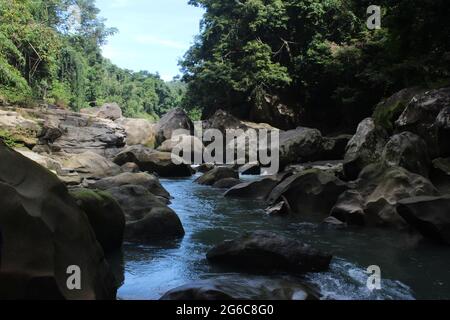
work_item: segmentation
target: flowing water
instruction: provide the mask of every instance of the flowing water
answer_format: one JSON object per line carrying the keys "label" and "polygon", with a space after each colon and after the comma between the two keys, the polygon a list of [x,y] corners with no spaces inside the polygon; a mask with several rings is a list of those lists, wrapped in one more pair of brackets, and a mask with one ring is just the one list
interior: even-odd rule
{"label": "flowing water", "polygon": [[[447,248],[424,242],[418,242],[416,237],[390,230],[376,229],[351,229],[339,230],[314,223],[305,223],[298,217],[283,218],[269,217],[264,212],[264,202],[223,198],[223,191],[207,186],[201,186],[193,182],[193,178],[160,181],[173,197],[171,206],[180,217],[186,232],[185,237],[181,240],[149,245],[124,244],[123,260],[124,283],[118,293],[119,299],[158,299],[170,289],[193,282],[212,280],[227,285],[231,291],[238,292],[240,297],[254,299],[275,298],[269,294],[274,288],[297,287],[306,282],[319,289],[325,299],[450,299],[450,252]],[[229,273],[209,265],[205,257],[207,250],[223,240],[237,237],[245,231],[266,230],[282,234],[302,241],[334,255],[330,270],[324,273],[308,274],[302,279],[285,275],[273,276],[258,276],[236,273]],[[376,265],[381,268],[382,290],[370,291],[367,287],[367,266]]]}

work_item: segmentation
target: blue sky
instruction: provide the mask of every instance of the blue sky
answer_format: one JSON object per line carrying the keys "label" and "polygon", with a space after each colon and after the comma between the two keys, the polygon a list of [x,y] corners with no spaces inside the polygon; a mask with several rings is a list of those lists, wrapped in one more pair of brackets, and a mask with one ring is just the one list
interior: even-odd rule
{"label": "blue sky", "polygon": [[175,76],[180,74],[178,62],[193,42],[194,36],[199,33],[199,24],[203,13],[202,9],[187,5],[188,0],[96,0],[97,6],[101,11],[100,15],[107,20],[105,24],[109,27],[115,27],[120,31],[108,39],[108,43],[103,49],[104,56],[120,67],[136,71],[145,70],[152,72],[158,72],[164,80],[170,80]]}

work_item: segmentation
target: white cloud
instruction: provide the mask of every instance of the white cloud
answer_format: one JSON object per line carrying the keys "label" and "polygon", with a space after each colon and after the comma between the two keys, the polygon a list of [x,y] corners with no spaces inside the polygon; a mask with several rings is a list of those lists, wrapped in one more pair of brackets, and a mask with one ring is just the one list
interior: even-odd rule
{"label": "white cloud", "polygon": [[172,75],[167,74],[163,74],[159,76],[161,77],[160,78],[165,81],[167,82],[172,81],[174,76]]}
{"label": "white cloud", "polygon": [[185,49],[189,47],[190,46],[179,42],[168,39],[164,39],[156,36],[150,35],[139,35],[135,37],[135,39],[138,43],[146,45],[155,45],[160,46],[177,49]]}

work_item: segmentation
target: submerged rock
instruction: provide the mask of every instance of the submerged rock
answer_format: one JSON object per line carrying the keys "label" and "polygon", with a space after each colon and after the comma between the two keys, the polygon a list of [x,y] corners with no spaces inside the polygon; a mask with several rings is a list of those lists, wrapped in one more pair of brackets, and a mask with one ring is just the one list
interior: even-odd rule
{"label": "submerged rock", "polygon": [[443,244],[450,245],[450,196],[444,196],[442,197],[415,197],[399,201],[397,208],[398,213],[413,227],[421,233],[425,237]]}
{"label": "submerged rock", "polygon": [[226,241],[218,245],[208,252],[207,259],[211,263],[253,272],[262,273],[287,272],[297,274],[326,271],[329,267],[332,256],[320,252],[298,241],[281,236],[273,233],[263,232],[253,232],[242,236],[236,239]]}
{"label": "submerged rock", "polygon": [[126,218],[125,239],[132,241],[144,241],[148,242],[169,239],[176,239],[184,236],[184,230],[180,220],[176,213],[171,209],[165,203],[148,191],[145,187],[132,185],[124,185],[108,189],[108,192],[119,204],[123,210]]}
{"label": "submerged rock", "polygon": [[234,300],[232,297],[213,284],[209,283],[193,283],[186,285],[182,286],[169,291],[160,298],[160,300],[170,300],[199,301]]}
{"label": "submerged rock", "polygon": [[238,179],[234,178],[224,178],[214,183],[213,187],[223,189],[228,189],[233,187],[241,183],[242,182]]}
{"label": "submerged rock", "polygon": [[[2,241],[0,253],[0,299],[67,299],[71,300],[104,299],[115,299],[117,289],[114,278],[108,265],[105,260],[103,251],[96,239],[85,213],[80,209],[63,184],[52,174],[37,164],[5,146],[0,141],[0,221]],[[71,290],[67,287],[68,267],[77,265],[82,271],[81,290]]]}
{"label": "submerged rock", "polygon": [[197,179],[196,180],[197,183],[204,185],[213,185],[217,182],[223,179],[230,178],[239,179],[239,175],[238,172],[231,168],[227,167],[217,167],[209,171]]}
{"label": "submerged rock", "polygon": [[293,213],[301,214],[305,217],[315,218],[319,217],[321,221],[326,216],[327,216],[341,194],[348,189],[348,185],[332,174],[326,173],[317,169],[310,169],[287,178],[276,187],[273,190],[268,198],[269,203],[275,203],[281,200],[287,201]]}
{"label": "submerged rock", "polygon": [[107,190],[116,187],[120,187],[126,185],[133,185],[142,186],[155,196],[160,197],[166,200],[170,200],[170,195],[161,184],[158,178],[153,175],[146,173],[140,172],[142,173],[123,173],[116,176],[105,178],[100,180],[93,183],[90,187],[94,189]]}

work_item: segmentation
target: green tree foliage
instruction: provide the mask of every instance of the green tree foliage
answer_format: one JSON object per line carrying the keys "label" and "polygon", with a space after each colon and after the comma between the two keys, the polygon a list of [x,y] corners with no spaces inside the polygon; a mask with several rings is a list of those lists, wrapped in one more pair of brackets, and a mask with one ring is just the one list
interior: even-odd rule
{"label": "green tree foliage", "polygon": [[450,13],[450,7],[445,0],[423,0],[415,1],[399,0],[379,1],[383,11],[382,28],[378,30],[367,30],[366,23],[368,16],[366,10],[373,1],[359,0],[190,0],[190,4],[203,7],[206,12],[202,21],[200,34],[181,62],[188,88],[184,103],[186,108],[196,110],[201,109],[205,118],[219,108],[226,109],[241,117],[249,117],[251,110],[259,105],[265,95],[277,95],[299,115],[305,124],[312,124],[333,130],[339,127],[351,129],[361,118],[371,114],[374,105],[382,98],[401,88],[418,85],[428,85],[437,80],[449,78],[450,30],[446,20]]}
{"label": "green tree foliage", "polygon": [[135,72],[121,69],[102,57],[101,48],[106,42],[107,38],[115,33],[115,29],[106,27],[93,0],[0,0],[0,95],[12,102],[27,102],[33,99],[55,104],[64,107],[69,107],[75,110],[112,101],[119,103],[122,107],[125,115],[132,117],[140,116],[155,119],[170,109],[179,105],[185,90],[184,84],[179,81],[167,83],[160,79],[159,75],[146,72]]}

